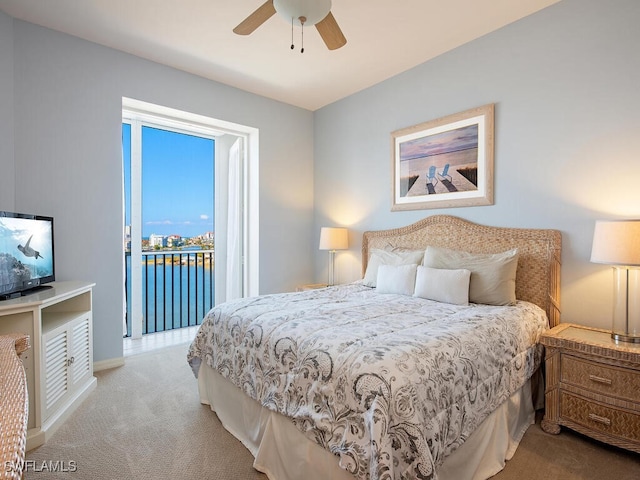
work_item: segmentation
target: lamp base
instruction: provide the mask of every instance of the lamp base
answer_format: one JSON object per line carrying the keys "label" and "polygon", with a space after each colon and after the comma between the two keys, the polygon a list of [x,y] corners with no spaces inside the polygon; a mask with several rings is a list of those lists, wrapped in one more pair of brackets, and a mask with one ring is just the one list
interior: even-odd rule
{"label": "lamp base", "polygon": [[328,285],[330,286],[334,286],[334,282],[335,278],[334,274],[335,270],[335,250],[330,250],[329,253],[330,258],[329,263]]}
{"label": "lamp base", "polygon": [[640,269],[621,266],[616,266],[613,268],[614,274],[614,287],[613,324],[611,330],[613,339],[620,342],[633,343],[640,343]]}
{"label": "lamp base", "polygon": [[640,337],[631,335],[627,335],[618,333],[612,333],[611,336],[612,339],[618,342],[636,343],[640,343]]}

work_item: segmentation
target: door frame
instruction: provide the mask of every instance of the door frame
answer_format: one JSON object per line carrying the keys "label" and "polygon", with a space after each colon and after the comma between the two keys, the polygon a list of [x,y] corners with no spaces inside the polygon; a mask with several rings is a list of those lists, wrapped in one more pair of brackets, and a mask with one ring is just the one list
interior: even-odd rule
{"label": "door frame", "polygon": [[[259,294],[259,129],[205,116],[182,111],[129,98],[122,97],[122,123],[138,121],[144,124],[182,133],[199,134],[216,139],[229,135],[242,138],[244,146],[242,183],[243,187],[242,237],[243,241],[242,269],[243,275],[243,296],[255,296]],[[132,284],[132,318],[130,319],[132,327],[132,338],[140,338],[142,334],[142,309],[141,302],[142,296],[141,285]],[[216,183],[228,174],[228,168],[220,168],[217,160],[215,170]],[[217,220],[222,217],[219,205],[223,202],[213,201],[216,221],[216,229],[221,228]],[[215,268],[216,285],[225,281],[218,277],[227,270]],[[134,253],[134,243],[141,257],[141,243],[132,241],[131,250],[132,260]],[[134,218],[133,209],[131,221],[140,223],[141,218]],[[135,179],[132,171],[132,182],[141,180],[138,174]],[[216,141],[216,161],[218,156],[218,142]],[[219,303],[219,298],[216,294],[214,302]],[[135,262],[132,262],[132,277]],[[123,260],[123,271],[127,265]],[[132,151],[134,141],[132,133]],[[216,198],[219,191],[216,187]],[[126,316],[126,305],[123,311]],[[218,254],[215,261],[219,261]]]}

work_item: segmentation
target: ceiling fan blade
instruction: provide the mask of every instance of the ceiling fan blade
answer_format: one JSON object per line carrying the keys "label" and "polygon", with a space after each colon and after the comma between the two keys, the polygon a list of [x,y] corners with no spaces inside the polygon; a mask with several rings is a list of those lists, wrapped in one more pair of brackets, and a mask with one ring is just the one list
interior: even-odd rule
{"label": "ceiling fan blade", "polygon": [[331,12],[322,20],[315,25],[319,33],[329,50],[335,50],[345,45],[347,41]]}
{"label": "ceiling fan blade", "polygon": [[268,0],[263,4],[244,20],[237,26],[233,30],[234,33],[241,35],[249,35],[276,13],[273,3],[273,0]]}

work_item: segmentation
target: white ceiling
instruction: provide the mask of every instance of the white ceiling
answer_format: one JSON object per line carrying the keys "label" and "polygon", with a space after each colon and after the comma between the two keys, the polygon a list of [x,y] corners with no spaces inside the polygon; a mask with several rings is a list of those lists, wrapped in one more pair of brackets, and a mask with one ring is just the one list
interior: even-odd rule
{"label": "white ceiling", "polygon": [[291,50],[291,25],[276,14],[249,36],[239,36],[231,32],[233,28],[265,1],[263,0],[0,0],[0,9],[12,17],[60,31],[251,92],[310,110],[314,110],[382,81],[445,52],[557,2],[559,0],[333,0],[332,12],[347,39],[347,45],[335,51],[327,50],[314,27],[304,29],[304,54],[300,53],[300,31],[296,29],[294,41],[297,49]]}

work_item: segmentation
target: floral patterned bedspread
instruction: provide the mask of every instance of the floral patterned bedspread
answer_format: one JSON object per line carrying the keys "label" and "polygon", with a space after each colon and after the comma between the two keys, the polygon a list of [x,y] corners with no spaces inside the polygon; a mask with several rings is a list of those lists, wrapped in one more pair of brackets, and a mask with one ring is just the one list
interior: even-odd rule
{"label": "floral patterned bedspread", "polygon": [[361,479],[436,479],[435,469],[456,449],[493,410],[524,384],[540,364],[542,351],[536,342],[547,327],[547,319],[543,310],[527,301],[506,307],[478,305],[457,306],[401,295],[379,294],[374,290],[356,283],[331,288],[242,299],[221,304],[209,312],[189,349],[188,360],[196,376],[202,360],[264,406],[292,418],[295,425],[309,437],[340,458],[340,465]]}

